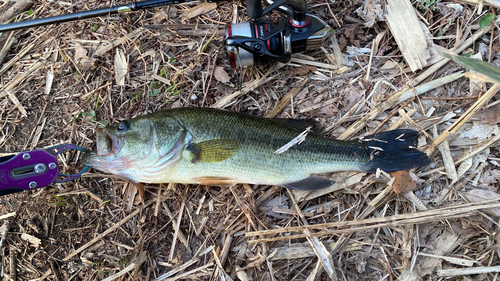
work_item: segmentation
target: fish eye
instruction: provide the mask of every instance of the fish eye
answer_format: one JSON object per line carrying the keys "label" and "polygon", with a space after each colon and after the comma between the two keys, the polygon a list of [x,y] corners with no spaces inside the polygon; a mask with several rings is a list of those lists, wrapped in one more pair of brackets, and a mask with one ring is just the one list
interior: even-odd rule
{"label": "fish eye", "polygon": [[125,132],[129,130],[131,125],[130,121],[128,120],[124,120],[120,122],[117,129],[118,129],[119,132]]}

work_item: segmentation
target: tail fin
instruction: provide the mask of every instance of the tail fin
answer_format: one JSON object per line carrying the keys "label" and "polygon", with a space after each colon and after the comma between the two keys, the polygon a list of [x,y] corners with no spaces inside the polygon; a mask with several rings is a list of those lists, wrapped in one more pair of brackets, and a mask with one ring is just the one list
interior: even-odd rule
{"label": "tail fin", "polygon": [[361,167],[364,172],[373,173],[378,169],[388,172],[411,169],[427,165],[431,162],[428,156],[424,153],[416,149],[416,145],[418,136],[418,132],[408,129],[401,129],[397,130],[389,131],[373,135],[367,136],[361,139],[360,142],[370,149],[370,159],[366,164]]}

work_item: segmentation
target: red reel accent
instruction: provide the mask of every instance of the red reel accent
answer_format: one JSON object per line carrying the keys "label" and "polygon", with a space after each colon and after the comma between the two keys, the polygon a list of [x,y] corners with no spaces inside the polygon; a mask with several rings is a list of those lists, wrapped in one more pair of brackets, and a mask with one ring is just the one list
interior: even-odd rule
{"label": "red reel accent", "polygon": [[293,27],[300,28],[307,26],[309,23],[310,21],[308,16],[307,21],[305,24],[301,25],[297,25],[292,22],[292,19],[290,19],[290,23]]}
{"label": "red reel accent", "polygon": [[[229,51],[231,67],[236,68],[235,56],[234,52]],[[226,28],[228,35],[227,35],[228,37],[232,36],[232,29],[231,24],[227,24],[226,27]]]}
{"label": "red reel accent", "polygon": [[[269,50],[270,52],[271,48],[270,43],[270,39],[265,40],[267,41],[267,50]],[[269,30],[268,24],[265,24],[266,34],[270,31]]]}
{"label": "red reel accent", "polygon": [[[256,38],[259,38],[258,27],[257,25],[254,25],[255,33]],[[270,39],[267,39],[266,41],[267,49],[269,52],[271,48],[270,43]],[[269,32],[269,27],[267,23],[265,25],[264,23],[266,34]],[[258,59],[260,65],[260,56]]]}

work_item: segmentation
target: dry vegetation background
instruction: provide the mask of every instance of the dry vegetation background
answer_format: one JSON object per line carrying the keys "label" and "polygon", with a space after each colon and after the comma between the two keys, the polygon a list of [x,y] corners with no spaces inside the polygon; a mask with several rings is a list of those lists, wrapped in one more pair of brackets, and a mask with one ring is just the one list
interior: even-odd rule
{"label": "dry vegetation background", "polygon": [[[404,175],[370,175],[349,172],[330,175],[337,183],[326,191],[314,194],[292,193],[280,187],[239,185],[233,188],[174,185],[147,185],[144,203],[137,199],[135,186],[114,177],[92,171],[79,180],[0,198],[3,244],[1,251],[0,274],[3,280],[375,280],[498,280],[500,269],[499,185],[500,171],[499,135],[500,109],[498,87],[472,76],[465,77],[463,68],[432,53],[424,61],[423,69],[412,72],[383,15],[385,7],[383,1],[309,1],[310,12],[334,27],[334,34],[320,50],[294,55],[291,64],[245,68],[242,74],[243,86],[239,92],[237,72],[230,67],[223,49],[224,23],[247,21],[244,2],[222,2],[199,7],[200,2],[29,29],[2,35],[0,75],[0,150],[7,154],[69,142],[94,150],[95,128],[146,113],[178,106],[217,107],[262,116],[318,119],[329,137],[350,138],[395,128],[412,128],[422,132],[418,147],[430,155],[433,164]],[[495,1],[459,1],[421,0],[411,2],[431,43],[472,54],[498,66],[500,46],[498,25],[480,28],[477,21],[486,13],[496,13]],[[36,0],[29,11],[15,16],[16,22],[115,5],[122,2]],[[69,173],[77,171],[80,153],[70,152],[61,156],[60,167]],[[3,22],[11,6],[29,3],[23,0],[2,2]],[[116,79],[125,70],[126,76]]]}

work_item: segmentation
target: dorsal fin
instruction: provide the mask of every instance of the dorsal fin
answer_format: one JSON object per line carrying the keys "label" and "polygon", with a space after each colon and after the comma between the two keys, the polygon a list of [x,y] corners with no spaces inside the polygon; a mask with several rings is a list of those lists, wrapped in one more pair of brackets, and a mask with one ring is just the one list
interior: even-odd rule
{"label": "dorsal fin", "polygon": [[313,127],[310,129],[314,132],[318,132],[321,130],[320,127],[319,123],[313,119],[297,119],[277,118],[273,118],[269,120],[272,120],[278,123],[295,129],[301,132],[305,130],[309,127]]}

